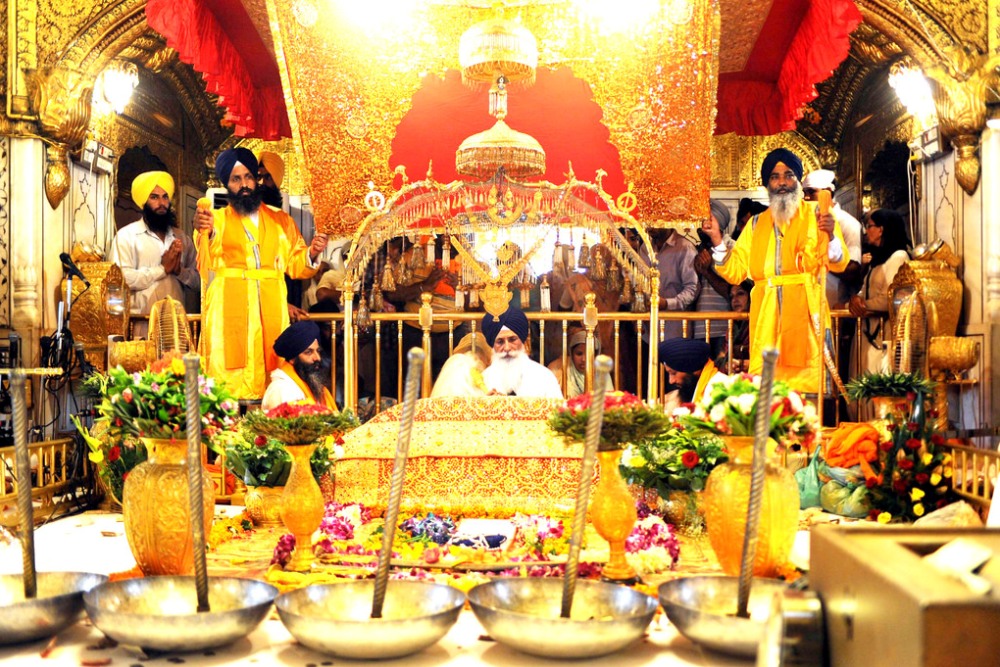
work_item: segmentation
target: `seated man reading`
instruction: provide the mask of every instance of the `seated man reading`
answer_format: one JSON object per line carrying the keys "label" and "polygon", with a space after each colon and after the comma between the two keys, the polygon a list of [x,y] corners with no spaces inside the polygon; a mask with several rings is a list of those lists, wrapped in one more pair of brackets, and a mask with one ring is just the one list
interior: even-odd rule
{"label": "seated man reading", "polygon": [[663,398],[668,413],[683,404],[701,401],[711,384],[726,377],[723,373],[719,372],[711,358],[711,346],[703,340],[679,338],[672,338],[660,343],[658,347],[659,359],[667,375],[668,382],[678,388]]}
{"label": "seated man reading", "polygon": [[525,343],[528,339],[529,323],[523,311],[511,306],[499,318],[487,313],[482,322],[482,331],[493,350],[492,361],[482,374],[491,395],[508,395],[545,398],[564,398],[554,373],[528,356]]}

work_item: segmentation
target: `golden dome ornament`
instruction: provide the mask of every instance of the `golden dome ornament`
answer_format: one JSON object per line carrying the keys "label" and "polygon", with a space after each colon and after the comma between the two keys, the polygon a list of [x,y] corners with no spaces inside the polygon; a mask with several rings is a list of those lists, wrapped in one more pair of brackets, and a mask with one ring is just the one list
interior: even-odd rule
{"label": "golden dome ornament", "polygon": [[493,83],[501,75],[511,82],[519,82],[530,87],[535,81],[535,73],[538,61],[538,50],[536,38],[528,29],[513,21],[500,17],[495,17],[475,24],[463,33],[459,42],[459,59],[463,83],[473,87],[482,83]]}
{"label": "golden dome ornament", "polygon": [[510,177],[520,179],[543,175],[546,169],[545,152],[540,143],[530,135],[514,130],[507,125],[503,119],[499,119],[493,127],[485,131],[467,137],[461,144],[456,152],[456,170],[459,175],[482,179],[492,177],[500,167],[504,168]]}

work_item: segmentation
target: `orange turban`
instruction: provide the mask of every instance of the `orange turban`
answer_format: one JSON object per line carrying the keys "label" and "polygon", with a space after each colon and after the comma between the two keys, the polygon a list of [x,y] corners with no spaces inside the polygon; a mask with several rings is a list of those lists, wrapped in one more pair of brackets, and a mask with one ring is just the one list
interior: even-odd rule
{"label": "orange turban", "polygon": [[267,151],[262,151],[258,158],[259,164],[264,166],[273,179],[276,187],[280,189],[282,184],[285,168],[284,162],[280,156],[275,153]]}
{"label": "orange turban", "polygon": [[172,201],[175,191],[175,184],[173,178],[168,172],[162,171],[150,171],[137,175],[132,183],[131,190],[132,199],[139,208],[143,208],[154,189],[158,186],[163,189]]}

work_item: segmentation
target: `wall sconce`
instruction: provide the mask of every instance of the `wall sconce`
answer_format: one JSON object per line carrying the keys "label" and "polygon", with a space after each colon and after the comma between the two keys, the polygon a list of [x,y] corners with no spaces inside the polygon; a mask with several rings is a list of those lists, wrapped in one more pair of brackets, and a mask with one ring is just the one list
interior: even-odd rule
{"label": "wall sconce", "polygon": [[123,113],[131,98],[133,92],[139,82],[138,69],[135,64],[127,61],[116,60],[100,73],[95,83],[93,95],[93,111],[99,115],[119,114]]}
{"label": "wall sconce", "polygon": [[888,78],[888,83],[894,90],[900,100],[919,125],[917,129],[918,134],[937,125],[937,114],[930,86],[923,74],[907,57],[895,62],[890,68]]}

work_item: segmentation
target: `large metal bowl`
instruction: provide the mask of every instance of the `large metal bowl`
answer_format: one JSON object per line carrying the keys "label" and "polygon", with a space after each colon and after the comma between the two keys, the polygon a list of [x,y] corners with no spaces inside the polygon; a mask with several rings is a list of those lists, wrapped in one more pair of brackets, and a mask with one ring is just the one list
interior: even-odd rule
{"label": "large metal bowl", "polygon": [[197,613],[197,591],[194,576],[160,576],[106,583],[93,589],[83,597],[87,611],[96,626],[109,637],[121,643],[159,651],[188,652],[226,645],[249,634],[264,618],[278,593],[276,588],[260,581],[231,577],[208,577],[210,612]]}
{"label": "large metal bowl", "polygon": [[537,656],[557,658],[585,658],[608,654],[625,647],[643,635],[657,608],[656,600],[631,588],[607,583],[581,580],[577,582],[572,610],[569,619],[560,617],[563,585],[562,578],[503,578],[476,586],[468,594],[470,604],[476,616],[493,639],[514,649]]}
{"label": "large metal bowl", "polygon": [[0,575],[0,645],[29,642],[55,635],[77,620],[83,610],[83,597],[85,592],[106,581],[106,576],[88,573],[45,572],[36,574],[37,597],[25,600],[23,575]]}
{"label": "large metal bowl", "polygon": [[372,619],[371,614],[374,590],[374,581],[359,581],[309,586],[283,594],[275,601],[279,616],[291,634],[304,646],[325,654],[352,659],[383,659],[403,657],[433,645],[443,637],[456,621],[465,601],[465,596],[461,591],[446,585],[406,581],[388,581],[382,618]]}
{"label": "large metal bowl", "polygon": [[725,654],[753,658],[761,641],[774,594],[786,590],[788,586],[785,582],[771,579],[753,579],[748,602],[749,618],[736,617],[738,600],[739,578],[732,576],[700,576],[678,579],[662,584],[658,590],[660,601],[668,618],[682,635],[702,646]]}

